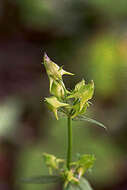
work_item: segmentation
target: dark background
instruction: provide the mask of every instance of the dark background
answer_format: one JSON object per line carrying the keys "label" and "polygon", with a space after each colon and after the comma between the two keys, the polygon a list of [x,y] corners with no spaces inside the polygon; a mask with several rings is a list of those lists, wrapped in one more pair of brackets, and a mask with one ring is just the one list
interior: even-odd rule
{"label": "dark background", "polygon": [[93,169],[87,176],[92,185],[95,190],[127,190],[127,145],[126,141],[127,135],[127,0],[118,1],[114,0],[77,0],[12,0],[0,0],[0,190],[31,190],[54,189],[50,186],[36,185],[25,185],[20,183],[20,179],[23,177],[35,176],[47,173],[47,169],[44,165],[42,157],[43,152],[53,153],[62,157],[66,157],[66,122],[63,118],[57,121],[51,116],[43,102],[44,98],[49,96],[49,82],[43,65],[41,65],[44,52],[46,52],[50,58],[60,66],[64,65],[64,69],[76,74],[72,77],[70,76],[64,77],[67,88],[73,88],[75,84],[83,78],[88,82],[93,78],[95,85],[95,93],[92,100],[93,106],[88,110],[87,115],[92,118],[94,118],[105,124],[108,128],[107,132],[100,128],[85,122],[77,122],[73,123],[73,158],[75,158],[77,152],[82,153],[91,153],[95,154],[97,160]]}

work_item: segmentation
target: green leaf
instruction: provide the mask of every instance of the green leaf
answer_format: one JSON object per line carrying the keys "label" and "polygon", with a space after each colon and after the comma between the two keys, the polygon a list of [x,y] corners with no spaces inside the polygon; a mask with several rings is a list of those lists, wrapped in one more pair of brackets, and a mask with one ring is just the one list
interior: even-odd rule
{"label": "green leaf", "polygon": [[86,121],[97,125],[104,128],[105,129],[107,129],[105,125],[93,119],[87,117],[83,115],[79,115],[81,116],[78,116],[72,120],[79,121]]}
{"label": "green leaf", "polygon": [[93,190],[91,186],[88,181],[84,178],[81,178],[80,181],[79,185],[80,189],[81,190]]}
{"label": "green leaf", "polygon": [[69,184],[68,186],[63,189],[64,190],[80,190],[80,189],[79,185]]}
{"label": "green leaf", "polygon": [[84,178],[81,178],[79,184],[75,185],[77,184],[70,184],[65,188],[63,189],[66,190],[93,190],[91,186],[88,181]]}
{"label": "green leaf", "polygon": [[28,178],[24,179],[21,179],[21,182],[31,184],[42,184],[55,183],[60,181],[62,179],[58,176],[37,176],[35,177]]}

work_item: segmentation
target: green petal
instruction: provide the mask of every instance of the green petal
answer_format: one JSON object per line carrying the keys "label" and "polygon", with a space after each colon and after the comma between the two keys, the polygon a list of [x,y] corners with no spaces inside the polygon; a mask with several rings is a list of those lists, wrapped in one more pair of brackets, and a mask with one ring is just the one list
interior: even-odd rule
{"label": "green petal", "polygon": [[92,98],[94,91],[94,84],[92,80],[91,83],[87,85],[86,84],[82,94],[80,96],[81,100],[80,107],[80,111],[81,111],[84,105],[88,100]]}
{"label": "green petal", "polygon": [[57,160],[55,156],[51,154],[43,153],[43,155],[44,161],[47,166],[52,169],[58,169],[58,165]]}
{"label": "green petal", "polygon": [[50,93],[59,99],[63,98],[65,94],[65,91],[62,85],[56,81],[53,81],[52,86],[50,90]]}
{"label": "green petal", "polygon": [[66,71],[62,69],[60,71],[61,75],[74,75],[74,74]]}
{"label": "green petal", "polygon": [[52,86],[53,84],[53,80],[54,81],[52,77],[49,77],[50,85],[50,89],[49,87],[51,93]]}
{"label": "green petal", "polygon": [[52,96],[51,97],[45,98],[46,102],[52,106],[53,108],[57,108],[67,106],[69,106],[69,104],[63,103],[59,101],[56,97]]}
{"label": "green petal", "polygon": [[83,78],[82,81],[76,84],[75,89],[75,91],[77,91],[84,87],[85,85],[85,80]]}
{"label": "green petal", "polygon": [[58,108],[63,107],[69,106],[69,104],[63,103],[59,101],[56,97],[52,96],[48,98],[45,98],[45,102],[47,103],[48,107],[54,114],[57,120],[58,120],[58,117],[57,112]]}
{"label": "green petal", "polygon": [[91,83],[86,85],[82,85],[84,84],[84,81],[82,81],[76,85],[74,91],[72,91],[71,95],[70,95],[66,98],[70,99],[68,98],[72,98],[79,99],[77,98],[82,99],[83,99],[83,102],[85,102],[92,98],[94,90],[94,84],[92,80]]}
{"label": "green petal", "polygon": [[79,114],[84,114],[89,106],[89,104],[90,103],[86,102],[83,107],[79,112]]}

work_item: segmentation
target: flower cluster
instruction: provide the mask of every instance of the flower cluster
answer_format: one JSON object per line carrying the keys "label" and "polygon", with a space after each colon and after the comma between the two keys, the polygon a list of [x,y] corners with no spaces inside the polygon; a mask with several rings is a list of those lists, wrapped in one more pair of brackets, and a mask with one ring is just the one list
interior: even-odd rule
{"label": "flower cluster", "polygon": [[65,187],[70,183],[74,184],[78,184],[81,178],[87,171],[88,170],[92,168],[94,163],[95,159],[94,155],[85,154],[79,157],[77,161],[71,163],[71,166],[70,170],[67,169],[65,160],[58,158],[51,154],[43,153],[43,157],[46,164],[49,169],[49,173],[52,174],[53,174],[53,172],[58,175],[63,179],[64,183],[64,187]]}
{"label": "flower cluster", "polygon": [[45,98],[45,101],[48,106],[48,107],[54,114],[57,120],[58,120],[58,111],[62,112],[73,119],[79,115],[80,115],[84,114],[89,106],[89,101],[92,97],[94,92],[94,84],[92,80],[91,83],[87,84],[85,84],[85,80],[84,79],[80,82],[76,84],[74,90],[67,90],[63,81],[62,76],[65,75],[73,75],[73,74],[64,70],[63,67],[60,67],[55,63],[45,54],[44,57],[44,61],[43,63],[45,67],[48,77],[49,77],[50,85],[49,91],[52,96],[47,98]]}
{"label": "flower cluster", "polygon": [[82,190],[87,189],[92,190],[89,184],[85,178],[84,179],[84,174],[93,167],[95,159],[94,155],[87,154],[81,155],[78,154],[78,158],[76,161],[72,161],[72,120],[86,121],[100,126],[106,129],[106,128],[103,124],[93,119],[89,118],[84,115],[88,107],[90,106],[91,102],[89,101],[92,97],[94,92],[94,84],[92,80],[89,84],[86,84],[84,78],[76,84],[73,90],[68,90],[65,85],[63,79],[63,75],[73,75],[73,74],[64,70],[63,67],[60,67],[55,63],[44,53],[44,58],[43,62],[50,82],[49,89],[51,96],[46,98],[45,97],[45,102],[50,110],[52,111],[56,119],[58,120],[60,116],[59,113],[67,117],[68,141],[67,153],[66,160],[58,158],[54,155],[46,153],[43,153],[43,158],[45,163],[49,170],[49,175],[34,177],[22,181],[29,183],[33,182],[37,184],[40,183],[44,184],[47,183],[62,182],[64,185],[63,190]]}
{"label": "flower cluster", "polygon": [[[92,80],[89,84],[85,84],[85,80],[84,79],[80,82],[76,84],[74,90],[67,90],[63,81],[63,75],[73,75],[73,74],[64,70],[63,67],[60,67],[55,63],[45,54],[44,57],[44,61],[43,63],[45,67],[49,79],[50,85],[49,89],[51,96],[44,99],[48,107],[54,114],[57,120],[59,119],[58,115],[58,111],[64,113],[69,119],[73,119],[80,116],[81,118],[86,111],[90,104],[89,100],[92,98],[94,91],[94,84]],[[49,169],[49,173],[52,174],[56,174],[62,178],[64,182],[64,187],[67,187],[69,183],[74,184],[79,184],[80,182],[81,177],[86,173],[86,171],[92,168],[95,158],[93,155],[86,154],[79,157],[77,161],[73,162],[69,161],[69,168],[66,161],[62,159],[57,158],[53,155],[45,153],[44,152],[43,156],[45,163]]]}

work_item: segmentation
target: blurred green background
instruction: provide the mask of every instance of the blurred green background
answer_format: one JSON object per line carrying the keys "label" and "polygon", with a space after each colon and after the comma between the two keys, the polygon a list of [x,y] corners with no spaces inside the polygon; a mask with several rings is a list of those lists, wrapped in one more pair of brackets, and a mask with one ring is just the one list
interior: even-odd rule
{"label": "blurred green background", "polygon": [[44,68],[41,64],[44,52],[46,52],[50,58],[60,66],[64,65],[65,70],[76,74],[72,77],[68,76],[64,78],[67,88],[74,88],[74,85],[83,78],[88,82],[94,79],[95,87],[95,93],[92,101],[93,105],[87,110],[87,115],[103,123],[108,127],[108,132],[102,129],[86,122],[73,121],[73,161],[78,153],[91,153],[95,154],[97,160],[91,173],[86,175],[95,190],[127,190],[127,145],[126,141],[127,135],[127,38],[127,1],[103,0],[66,0],[62,1],[56,0],[0,0],[0,190],[31,190],[60,189],[60,186],[48,185],[28,185],[20,183],[20,179],[22,178],[45,174],[48,172],[44,164],[42,157],[43,152],[52,153],[65,158],[67,145],[66,142],[67,138],[66,119],[61,119],[57,122],[48,111],[43,101],[45,97],[49,96],[49,82]]}

